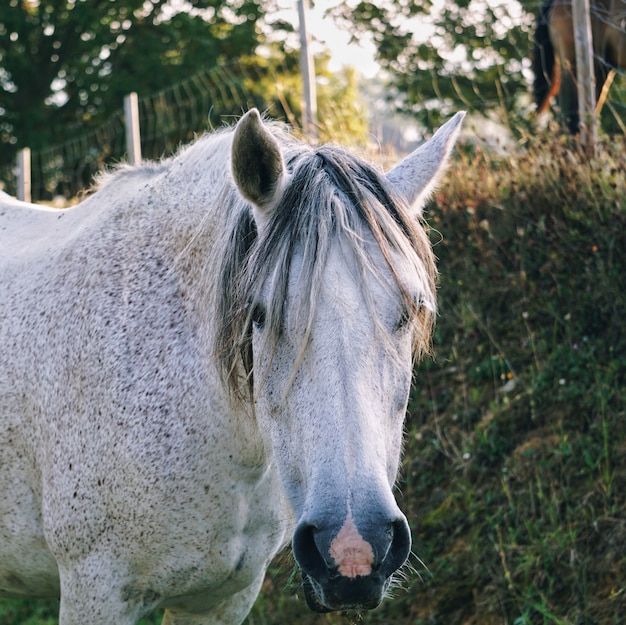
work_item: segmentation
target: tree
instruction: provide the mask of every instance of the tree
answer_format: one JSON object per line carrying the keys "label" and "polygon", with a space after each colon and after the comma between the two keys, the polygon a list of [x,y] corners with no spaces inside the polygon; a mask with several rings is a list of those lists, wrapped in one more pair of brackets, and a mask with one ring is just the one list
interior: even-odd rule
{"label": "tree", "polygon": [[533,15],[525,11],[520,3],[495,0],[458,0],[452,3],[433,0],[388,0],[388,2],[344,2],[333,12],[336,18],[350,28],[354,39],[372,38],[377,47],[377,60],[390,77],[392,86],[390,97],[398,111],[416,115],[430,126],[460,107],[484,113],[496,109],[511,111],[518,103],[519,94],[527,92],[530,44],[529,35],[533,22]]}
{"label": "tree", "polygon": [[18,148],[26,145],[35,150],[62,140],[76,131],[97,125],[121,107],[123,96],[133,90],[141,95],[155,92],[205,67],[219,64],[254,53],[262,37],[258,24],[272,4],[258,0],[188,0],[184,11],[175,9],[171,0],[2,0],[0,8],[0,165],[12,162]]}

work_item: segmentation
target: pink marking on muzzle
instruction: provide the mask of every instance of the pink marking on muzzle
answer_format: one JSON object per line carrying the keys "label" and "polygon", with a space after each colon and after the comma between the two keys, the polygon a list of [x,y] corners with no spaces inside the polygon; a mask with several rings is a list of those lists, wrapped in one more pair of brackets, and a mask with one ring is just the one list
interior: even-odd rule
{"label": "pink marking on muzzle", "polygon": [[338,568],[339,573],[345,577],[354,578],[358,576],[365,576],[371,574],[374,557],[371,545],[360,535],[354,523],[351,512],[352,511],[348,511],[348,515],[341,529],[330,545],[330,554],[333,558]]}

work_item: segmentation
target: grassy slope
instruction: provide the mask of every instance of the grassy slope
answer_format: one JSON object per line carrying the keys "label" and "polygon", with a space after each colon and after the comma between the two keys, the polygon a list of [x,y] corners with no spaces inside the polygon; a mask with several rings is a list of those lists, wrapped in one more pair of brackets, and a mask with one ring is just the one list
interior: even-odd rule
{"label": "grassy slope", "polygon": [[[540,147],[519,158],[497,163],[479,157],[465,160],[449,188],[430,211],[433,226],[445,234],[437,248],[441,271],[441,320],[437,342],[437,363],[423,367],[412,402],[405,489],[414,518],[419,519],[418,550],[432,572],[413,588],[414,622],[457,624],[523,623],[614,624],[626,622],[626,505],[626,332],[626,160],[622,145],[590,166],[580,164],[559,144],[547,152]],[[463,166],[472,173],[464,178]]]}
{"label": "grassy slope", "polygon": [[[399,499],[413,526],[415,543],[414,569],[393,600],[363,617],[363,623],[405,625],[522,625],[526,624],[615,625],[626,622],[626,220],[626,152],[621,144],[588,166],[558,143],[548,150],[531,146],[519,157],[495,160],[479,153],[460,157],[428,212],[441,273],[440,316],[435,343],[436,360],[420,366],[407,420],[407,446]],[[357,616],[310,614],[300,598],[297,583],[288,583],[292,568],[290,556],[284,553],[272,568],[247,625],[301,624],[306,625],[360,623]],[[4,601],[0,603],[0,625],[53,625],[55,604],[37,604]]]}

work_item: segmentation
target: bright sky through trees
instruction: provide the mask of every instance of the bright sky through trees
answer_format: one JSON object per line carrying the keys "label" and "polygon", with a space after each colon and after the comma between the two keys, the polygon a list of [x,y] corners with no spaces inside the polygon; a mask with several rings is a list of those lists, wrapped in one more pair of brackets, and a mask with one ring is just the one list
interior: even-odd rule
{"label": "bright sky through trees", "polygon": [[[313,40],[311,48],[314,54],[325,49],[332,54],[330,65],[331,70],[338,70],[345,66],[351,66],[364,76],[369,78],[375,76],[379,69],[374,60],[375,50],[373,43],[366,44],[350,43],[350,33],[337,27],[331,17],[325,16],[326,12],[340,4],[340,0],[316,0],[307,17],[307,24],[309,32]],[[297,28],[298,24],[298,18],[295,0],[279,0],[279,17],[290,22]]]}

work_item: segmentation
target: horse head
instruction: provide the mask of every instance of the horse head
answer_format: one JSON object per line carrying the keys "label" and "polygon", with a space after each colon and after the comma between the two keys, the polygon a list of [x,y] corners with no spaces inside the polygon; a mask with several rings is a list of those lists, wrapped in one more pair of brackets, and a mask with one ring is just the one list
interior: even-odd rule
{"label": "horse head", "polygon": [[247,379],[259,429],[265,433],[288,500],[297,520],[292,542],[294,556],[302,571],[306,602],[315,611],[373,608],[380,603],[394,574],[407,560],[411,547],[410,527],[392,495],[400,460],[404,419],[411,385],[414,357],[427,349],[436,307],[434,259],[426,233],[419,221],[423,205],[443,171],[459,131],[463,113],[459,113],[429,140],[384,176],[339,148],[312,148],[280,137],[253,109],[238,122],[232,143],[232,174],[237,189],[247,203],[248,240],[236,271],[228,273],[238,294],[232,303],[231,316],[240,319],[229,329],[236,337],[241,379]]}

